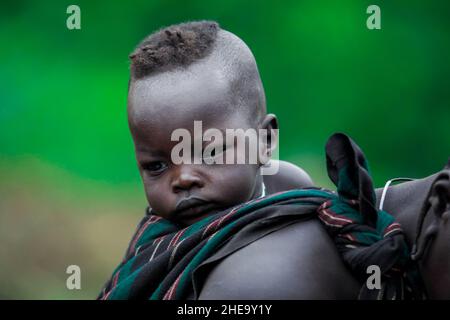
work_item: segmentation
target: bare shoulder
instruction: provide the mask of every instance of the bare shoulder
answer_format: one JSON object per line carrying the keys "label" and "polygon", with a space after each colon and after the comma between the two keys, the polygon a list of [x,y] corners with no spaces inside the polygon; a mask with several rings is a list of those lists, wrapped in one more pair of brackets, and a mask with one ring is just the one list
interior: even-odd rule
{"label": "bare shoulder", "polygon": [[356,297],[359,287],[357,283],[344,265],[328,235],[317,220],[313,219],[308,221],[297,222],[267,235],[230,255],[223,260],[210,272],[200,293],[199,299],[352,299]]}
{"label": "bare shoulder", "polygon": [[298,166],[287,161],[275,160],[271,161],[277,161],[279,168],[277,173],[273,175],[268,175],[264,176],[264,182],[269,192],[276,192],[281,191],[302,188],[315,186],[311,178],[307,172]]}

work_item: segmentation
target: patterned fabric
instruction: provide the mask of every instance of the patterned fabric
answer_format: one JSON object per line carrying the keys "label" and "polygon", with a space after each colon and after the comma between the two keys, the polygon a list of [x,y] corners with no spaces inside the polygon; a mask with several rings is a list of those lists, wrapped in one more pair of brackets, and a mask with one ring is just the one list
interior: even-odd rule
{"label": "patterned fabric", "polygon": [[[246,226],[253,222],[263,220],[267,214],[267,208],[272,207],[282,211],[285,205],[296,205],[299,209],[294,213],[300,218],[319,218],[333,239],[344,261],[363,285],[360,294],[360,299],[397,299],[422,298],[423,294],[416,275],[414,266],[409,258],[409,251],[399,224],[387,212],[375,210],[375,195],[365,158],[358,146],[344,134],[335,134],[329,140],[326,147],[328,174],[337,187],[338,193],[320,188],[311,188],[286,191],[255,199],[219,213],[215,214],[182,229],[148,211],[133,237],[123,260],[115,270],[98,298],[103,299],[185,299],[192,288],[192,273],[202,262],[215,253],[220,246]],[[366,284],[367,275],[366,270],[369,265],[378,265],[382,273],[382,289],[368,290]]]}
{"label": "patterned fabric", "polygon": [[[372,183],[367,162],[361,149],[348,137],[342,134],[336,134],[329,138],[326,148],[327,152],[327,166],[329,177],[337,187],[339,200],[326,200],[318,209],[318,216],[326,229],[333,239],[341,256],[353,273],[363,284],[359,295],[359,299],[424,299],[425,295],[416,264],[412,260],[400,224],[395,221],[394,217],[385,211],[376,209],[376,197]],[[369,289],[366,283],[368,277],[367,268],[372,265],[379,266],[382,276],[381,289]]]}

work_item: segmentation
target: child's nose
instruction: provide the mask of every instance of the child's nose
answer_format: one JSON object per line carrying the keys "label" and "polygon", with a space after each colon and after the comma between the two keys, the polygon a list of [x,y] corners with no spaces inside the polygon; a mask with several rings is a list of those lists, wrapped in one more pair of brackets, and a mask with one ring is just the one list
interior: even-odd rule
{"label": "child's nose", "polygon": [[201,188],[205,185],[203,181],[198,175],[194,173],[192,169],[188,168],[186,167],[188,166],[181,166],[183,167],[178,170],[178,174],[175,178],[172,183],[172,188],[173,192],[177,193],[177,192],[189,190],[195,187],[200,188]]}

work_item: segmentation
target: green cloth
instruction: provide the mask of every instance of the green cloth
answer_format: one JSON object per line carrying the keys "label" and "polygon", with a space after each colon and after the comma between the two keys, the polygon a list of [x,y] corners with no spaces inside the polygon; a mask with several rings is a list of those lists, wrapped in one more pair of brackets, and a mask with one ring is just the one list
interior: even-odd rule
{"label": "green cloth", "polygon": [[[384,211],[377,211],[375,207],[375,195],[365,158],[358,146],[346,135],[337,133],[330,137],[326,146],[327,167],[331,180],[337,185],[337,193],[320,188],[301,189],[281,192],[252,200],[206,218],[190,226],[181,229],[169,221],[157,216],[150,209],[139,225],[123,260],[115,270],[99,296],[100,299],[185,299],[192,288],[192,274],[197,267],[216,252],[219,247],[250,223],[264,220],[270,211],[296,206],[289,219],[318,218],[333,239],[344,261],[362,285],[360,295],[360,299],[419,299],[423,297],[423,291],[417,276],[416,268],[409,257],[409,251],[400,226],[391,215]],[[382,273],[382,289],[368,290],[365,284],[366,270],[368,266],[374,264],[380,266]],[[277,223],[275,218],[266,223]]]}

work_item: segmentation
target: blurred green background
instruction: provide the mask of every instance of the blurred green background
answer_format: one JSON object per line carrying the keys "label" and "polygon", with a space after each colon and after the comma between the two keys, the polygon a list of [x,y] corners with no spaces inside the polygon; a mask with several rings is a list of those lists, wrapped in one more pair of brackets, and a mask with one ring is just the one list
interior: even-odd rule
{"label": "blurred green background", "polygon": [[[381,186],[386,179],[399,176],[423,177],[440,170],[450,154],[450,30],[450,1],[300,1],[197,0],[193,1],[15,1],[0,2],[0,298],[33,299],[93,299],[120,259],[145,207],[145,200],[134,158],[132,143],[126,121],[126,99],[129,67],[127,55],[142,38],[159,27],[188,20],[212,19],[243,39],[253,51],[258,63],[266,92],[269,110],[277,114],[280,122],[280,158],[294,162],[308,171],[318,185],[331,186],[326,175],[323,149],[327,136],[336,131],[347,132],[363,148],[370,162],[376,185]],[[72,264],[81,266],[82,290],[66,290],[66,267]],[[366,9],[372,3],[381,7],[382,30],[366,29]],[[66,9],[72,3],[81,7],[81,30],[70,31],[66,27]]]}

